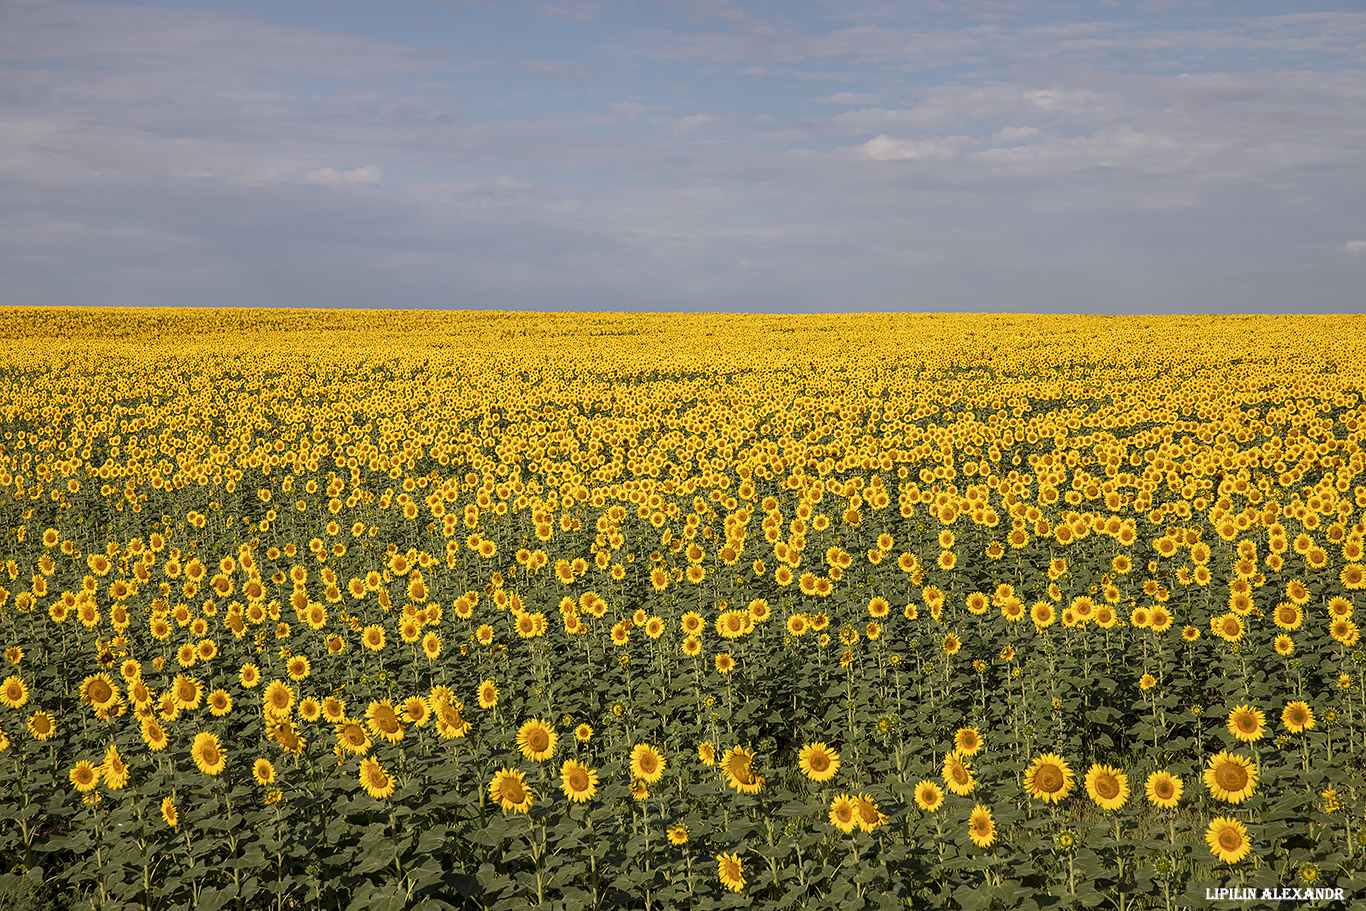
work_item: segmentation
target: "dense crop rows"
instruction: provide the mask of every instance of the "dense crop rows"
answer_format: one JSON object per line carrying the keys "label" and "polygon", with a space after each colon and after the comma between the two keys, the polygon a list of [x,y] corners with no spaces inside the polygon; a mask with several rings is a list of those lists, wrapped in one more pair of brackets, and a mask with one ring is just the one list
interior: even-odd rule
{"label": "dense crop rows", "polygon": [[797,318],[269,312],[13,311],[0,378],[0,610],[0,855],[11,889],[47,890],[110,907],[958,907],[1187,907],[1216,886],[1335,888],[1366,896],[1366,675],[1355,612],[1366,584],[1363,351],[1344,321],[850,316]]}

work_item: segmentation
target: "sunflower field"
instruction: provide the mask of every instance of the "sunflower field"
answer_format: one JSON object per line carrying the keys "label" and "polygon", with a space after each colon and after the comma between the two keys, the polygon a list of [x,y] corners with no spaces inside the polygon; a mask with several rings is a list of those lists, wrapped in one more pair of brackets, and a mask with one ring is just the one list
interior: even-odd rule
{"label": "sunflower field", "polygon": [[1206,889],[1290,889],[1366,899],[1366,672],[1356,612],[1366,589],[1366,320],[1340,317],[763,316],[371,311],[9,309],[0,372],[0,884],[6,892],[99,908],[293,909],[886,908],[1173,908],[1207,904]]}

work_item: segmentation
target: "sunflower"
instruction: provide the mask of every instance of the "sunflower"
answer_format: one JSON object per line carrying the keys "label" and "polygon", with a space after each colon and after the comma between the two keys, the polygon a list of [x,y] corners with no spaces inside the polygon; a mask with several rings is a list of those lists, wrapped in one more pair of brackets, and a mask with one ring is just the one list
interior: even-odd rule
{"label": "sunflower", "polygon": [[1333,620],[1330,629],[1330,634],[1335,640],[1348,647],[1356,645],[1360,638],[1360,631],[1356,624],[1349,619],[1343,619]]}
{"label": "sunflower", "polygon": [[585,802],[593,798],[597,794],[598,776],[597,771],[586,767],[574,760],[566,760],[561,767],[561,789],[567,798],[575,802]]}
{"label": "sunflower", "polygon": [[969,834],[974,844],[984,848],[989,847],[996,841],[996,831],[994,821],[990,810],[982,804],[976,804],[969,818]]}
{"label": "sunflower", "polygon": [[387,641],[386,633],[383,627],[377,624],[373,624],[365,627],[362,631],[362,643],[367,650],[375,651],[379,651],[383,649]]}
{"label": "sunflower", "polygon": [[130,772],[126,762],[120,754],[116,746],[111,744],[107,751],[100,771],[107,786],[112,790],[119,790],[126,786],[130,779]]}
{"label": "sunflower", "polygon": [[961,641],[956,634],[948,634],[942,639],[941,646],[946,655],[951,656],[957,654],[961,647]]}
{"label": "sunflower", "polygon": [[1145,789],[1148,800],[1153,806],[1170,809],[1177,806],[1184,790],[1184,784],[1181,778],[1173,775],[1163,769],[1150,774],[1146,780]]}
{"label": "sunflower", "polygon": [[426,699],[421,696],[415,695],[405,699],[399,708],[401,719],[417,728],[424,727],[430,719],[431,715],[430,705]]}
{"label": "sunflower", "polygon": [[846,794],[838,794],[833,798],[828,816],[830,823],[845,834],[851,834],[858,826],[858,814],[852,798]]}
{"label": "sunflower", "polygon": [[94,766],[90,761],[81,760],[69,771],[69,779],[78,792],[85,793],[93,791],[97,786],[102,774],[102,768]]}
{"label": "sunflower", "polygon": [[1210,822],[1205,835],[1205,841],[1213,855],[1221,862],[1235,864],[1247,857],[1251,850],[1251,846],[1245,826],[1238,820],[1226,817],[1216,817]]}
{"label": "sunflower", "polygon": [[371,756],[361,760],[359,771],[359,781],[363,789],[374,799],[383,799],[392,795],[396,789],[396,778],[383,769],[377,760]]}
{"label": "sunflower", "polygon": [[150,750],[158,752],[167,747],[169,739],[162,725],[153,717],[144,717],[140,724],[140,730],[142,738]]}
{"label": "sunflower", "polygon": [[592,726],[585,722],[578,725],[575,730],[575,737],[578,742],[582,743],[586,743],[590,741],[594,733]]}
{"label": "sunflower", "polygon": [[335,735],[341,749],[354,755],[363,756],[369,753],[372,744],[371,737],[359,720],[344,718],[335,724]]}
{"label": "sunflower", "polygon": [[648,784],[656,783],[662,779],[667,762],[654,746],[646,744],[636,744],[632,750],[630,757],[630,770],[633,777],[641,780]]}
{"label": "sunflower", "polygon": [[434,660],[440,656],[442,648],[442,642],[440,637],[435,631],[430,631],[423,636],[421,644],[423,652],[429,660]]}
{"label": "sunflower", "polygon": [[714,745],[709,742],[704,741],[697,746],[699,761],[710,768],[716,764],[716,753]]}
{"label": "sunflower", "polygon": [[1203,778],[1207,788],[1213,796],[1220,800],[1235,804],[1240,803],[1254,793],[1258,779],[1257,767],[1253,761],[1243,756],[1222,751],[1209,759]]}
{"label": "sunflower", "polygon": [[553,757],[559,736],[550,724],[540,719],[530,719],[519,728],[516,740],[518,748],[525,758],[538,762],[543,762]]}
{"label": "sunflower", "polygon": [[366,717],[367,725],[372,735],[377,739],[381,739],[391,743],[398,743],[403,740],[406,733],[406,729],[399,718],[397,710],[388,699],[372,701],[367,708]]}
{"label": "sunflower", "polygon": [[519,769],[505,768],[496,773],[488,788],[491,798],[500,804],[504,811],[527,813],[535,801],[535,794],[527,785],[523,774]]}
{"label": "sunflower", "polygon": [[1299,629],[1303,621],[1303,613],[1301,608],[1292,602],[1279,602],[1273,611],[1273,620],[1278,628],[1290,632]]}
{"label": "sunflower", "polygon": [[1286,705],[1281,716],[1283,726],[1292,733],[1300,733],[1308,730],[1312,730],[1315,726],[1315,717],[1312,710],[1305,701],[1295,701]]}
{"label": "sunflower", "polygon": [[322,702],[321,709],[323,718],[327,721],[334,724],[342,720],[345,715],[345,711],[346,705],[344,700],[334,696],[326,697]]}
{"label": "sunflower", "polygon": [[191,755],[198,768],[206,775],[215,776],[221,773],[226,766],[226,756],[216,735],[206,732],[199,732],[195,737],[191,750]]}
{"label": "sunflower", "polygon": [[723,675],[729,674],[734,669],[735,663],[733,658],[728,652],[716,655],[714,661],[717,672]]}
{"label": "sunflower", "polygon": [[856,797],[852,798],[858,826],[863,832],[872,832],[878,827],[886,824],[888,820],[887,816],[879,811],[875,802],[868,795],[861,793]]}
{"label": "sunflower", "polygon": [[838,752],[830,748],[823,742],[815,742],[806,745],[800,750],[798,758],[800,770],[810,779],[817,782],[829,782],[837,773],[840,766],[840,757]]}
{"label": "sunflower", "polygon": [[261,682],[262,676],[257,666],[251,663],[247,663],[242,665],[238,676],[240,685],[244,688],[250,689],[256,687]]}
{"label": "sunflower", "polygon": [[1047,802],[1058,803],[1070,793],[1074,783],[1074,773],[1063,757],[1053,753],[1047,753],[1035,758],[1025,775],[1024,788],[1029,795]]}
{"label": "sunflower", "polygon": [[968,595],[966,601],[966,605],[969,611],[976,615],[984,614],[991,602],[983,592],[975,592]]}
{"label": "sunflower", "polygon": [[8,676],[0,686],[0,702],[12,709],[22,708],[27,702],[29,698],[29,690],[20,676]]}
{"label": "sunflower", "polygon": [[752,767],[754,754],[739,745],[725,751],[721,760],[720,765],[727,784],[741,793],[754,794],[759,793],[764,787],[765,779],[755,774]]}
{"label": "sunflower", "polygon": [[1052,625],[1056,619],[1056,614],[1053,605],[1047,601],[1040,600],[1035,602],[1030,610],[1030,616],[1037,629],[1042,630]]}
{"label": "sunflower", "polygon": [[1295,647],[1294,641],[1290,636],[1282,634],[1277,636],[1274,640],[1273,644],[1277,653],[1283,656],[1288,656],[1294,653]]}
{"label": "sunflower", "polygon": [[281,680],[274,679],[264,688],[262,699],[266,714],[278,718],[287,717],[295,702],[295,691]]}
{"label": "sunflower", "polygon": [[479,707],[486,710],[491,709],[497,706],[499,698],[499,691],[494,681],[490,679],[485,679],[479,685],[477,692],[477,699]]}
{"label": "sunflower", "polygon": [[455,739],[465,737],[474,726],[463,717],[463,703],[457,700],[449,701],[439,699],[431,703],[432,713],[435,717],[435,724],[438,735],[443,739]]}
{"label": "sunflower", "polygon": [[172,797],[166,795],[161,803],[160,809],[162,817],[168,826],[174,828],[178,826],[179,816],[177,808]]}
{"label": "sunflower", "polygon": [[1122,771],[1113,767],[1096,763],[1091,766],[1085,778],[1085,784],[1088,795],[1101,809],[1113,811],[1119,810],[1125,803],[1130,793],[1130,789],[1127,777]]}
{"label": "sunflower", "polygon": [[1366,568],[1358,563],[1350,563],[1339,573],[1339,580],[1348,590],[1359,590],[1366,586]]}
{"label": "sunflower", "polygon": [[687,827],[683,825],[678,825],[667,830],[667,835],[668,839],[672,845],[679,846],[687,843],[689,837]]}
{"label": "sunflower", "polygon": [[942,775],[949,790],[959,796],[965,796],[972,793],[976,786],[975,777],[967,760],[956,751],[951,751],[946,754],[942,768]]}
{"label": "sunflower", "polygon": [[177,708],[182,711],[192,711],[198,709],[202,701],[202,687],[197,679],[177,674],[173,680],[170,692]]}
{"label": "sunflower", "polygon": [[267,758],[257,758],[253,764],[252,771],[252,776],[258,784],[264,786],[274,782],[276,774],[273,764]]}
{"label": "sunflower", "polygon": [[943,792],[935,782],[926,780],[919,782],[916,786],[914,793],[916,803],[921,809],[932,813],[936,811],[943,805],[944,797]]}
{"label": "sunflower", "polygon": [[45,741],[51,738],[55,732],[55,721],[52,715],[45,711],[40,711],[33,714],[28,720],[27,728],[31,736],[38,741]]}
{"label": "sunflower", "polygon": [[304,680],[311,674],[311,663],[307,657],[302,655],[295,655],[288,660],[287,667],[287,675],[293,680],[297,682]]}
{"label": "sunflower", "polygon": [[1211,626],[1213,633],[1228,642],[1236,642],[1241,640],[1245,633],[1245,627],[1240,617],[1233,613],[1228,613],[1211,619]]}
{"label": "sunflower", "polygon": [[983,748],[984,742],[980,733],[974,727],[959,728],[955,733],[954,738],[955,749],[961,756],[970,757],[977,755]]}
{"label": "sunflower", "polygon": [[81,684],[80,699],[99,712],[109,711],[118,701],[118,691],[114,685],[112,679],[106,673],[98,673],[86,677]]}
{"label": "sunflower", "polygon": [[746,882],[744,877],[742,864],[738,853],[718,853],[716,857],[718,868],[718,874],[721,884],[731,891],[738,893],[745,889]]}
{"label": "sunflower", "polygon": [[1240,705],[1230,712],[1227,722],[1227,728],[1234,737],[1243,742],[1255,742],[1263,737],[1266,729],[1265,714],[1260,710],[1250,705]]}

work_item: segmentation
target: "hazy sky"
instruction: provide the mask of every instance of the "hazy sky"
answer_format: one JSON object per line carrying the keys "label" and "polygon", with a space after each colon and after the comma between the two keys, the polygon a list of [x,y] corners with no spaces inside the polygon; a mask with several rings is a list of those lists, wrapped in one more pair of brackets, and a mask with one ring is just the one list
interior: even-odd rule
{"label": "hazy sky", "polygon": [[1366,310],[1366,2],[1238,0],[1064,3],[1003,0],[888,2],[877,0],[463,2],[459,0],[199,0],[145,4],[0,0],[0,303],[15,305],[185,305],[741,311],[1010,310],[1065,312],[1356,311]]}

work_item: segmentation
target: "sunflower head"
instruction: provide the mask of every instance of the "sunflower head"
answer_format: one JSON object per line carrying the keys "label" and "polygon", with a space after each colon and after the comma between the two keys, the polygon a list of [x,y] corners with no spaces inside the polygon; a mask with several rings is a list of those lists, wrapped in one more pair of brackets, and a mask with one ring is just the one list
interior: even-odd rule
{"label": "sunflower head", "polygon": [[823,742],[814,742],[803,747],[798,756],[799,768],[811,781],[826,782],[834,778],[840,768],[840,757],[838,752],[830,748]]}
{"label": "sunflower head", "polygon": [[917,784],[914,794],[916,803],[922,810],[932,813],[936,811],[943,805],[944,797],[943,792],[934,781],[922,781]]}
{"label": "sunflower head", "polygon": [[535,794],[526,784],[523,773],[519,769],[505,768],[496,773],[489,786],[490,796],[501,805],[505,812],[527,813],[535,800]]}
{"label": "sunflower head", "polygon": [[517,745],[523,756],[528,759],[538,762],[546,761],[553,756],[558,740],[558,735],[550,724],[540,719],[531,719],[523,724],[517,733]]}
{"label": "sunflower head", "polygon": [[1222,751],[1209,759],[1203,778],[1208,789],[1215,798],[1233,804],[1240,803],[1255,792],[1258,776],[1256,765],[1252,760],[1237,754]]}
{"label": "sunflower head", "polygon": [[1315,725],[1315,720],[1313,712],[1306,702],[1300,701],[1288,703],[1282,713],[1282,723],[1289,732],[1298,733],[1313,729]]}
{"label": "sunflower head", "polygon": [[1096,763],[1092,765],[1087,774],[1085,784],[1089,797],[1104,810],[1115,811],[1120,809],[1126,801],[1130,793],[1127,776],[1120,770],[1110,766]]}
{"label": "sunflower head", "polygon": [[1239,705],[1230,712],[1227,723],[1228,731],[1236,738],[1244,742],[1253,742],[1262,738],[1265,732],[1265,716],[1263,712],[1250,705]]}
{"label": "sunflower head", "polygon": [[950,791],[960,796],[971,794],[976,787],[976,781],[968,759],[954,750],[946,754],[942,769],[943,777],[946,784]]}
{"label": "sunflower head", "polygon": [[989,847],[996,841],[996,831],[994,821],[990,810],[982,804],[976,805],[969,818],[969,834],[972,841],[979,847]]}
{"label": "sunflower head", "polygon": [[1251,851],[1251,845],[1246,828],[1240,821],[1226,817],[1215,817],[1210,823],[1206,831],[1205,840],[1215,858],[1224,863],[1235,864],[1245,859]]}
{"label": "sunflower head", "polygon": [[1024,786],[1027,793],[1031,796],[1050,803],[1058,803],[1069,794],[1075,781],[1075,775],[1064,758],[1054,753],[1047,753],[1035,758],[1025,775]]}
{"label": "sunflower head", "polygon": [[633,776],[648,784],[656,783],[662,779],[667,762],[654,746],[647,744],[636,744],[630,755],[630,769]]}
{"label": "sunflower head", "polygon": [[858,826],[858,813],[852,798],[846,794],[838,794],[833,798],[828,816],[830,823],[844,834],[852,833]]}
{"label": "sunflower head", "polygon": [[975,728],[968,727],[957,729],[954,738],[955,749],[960,755],[970,757],[974,756],[982,750],[984,743],[981,735]]}
{"label": "sunflower head", "polygon": [[1182,779],[1164,770],[1152,772],[1148,777],[1145,786],[1145,791],[1149,801],[1153,806],[1169,809],[1177,806],[1183,793],[1184,787]]}
{"label": "sunflower head", "polygon": [[721,853],[716,856],[718,867],[718,876],[723,886],[732,892],[739,893],[745,888],[746,882],[744,877],[742,863],[737,853]]}

